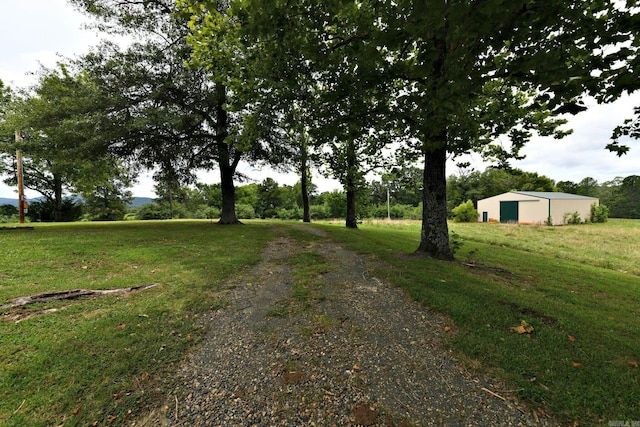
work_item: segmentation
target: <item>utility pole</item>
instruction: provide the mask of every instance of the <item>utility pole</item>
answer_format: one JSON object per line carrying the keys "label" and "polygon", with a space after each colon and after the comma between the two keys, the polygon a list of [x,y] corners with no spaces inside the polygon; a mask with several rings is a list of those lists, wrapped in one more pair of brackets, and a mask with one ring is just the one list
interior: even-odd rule
{"label": "utility pole", "polygon": [[[24,225],[25,219],[25,200],[23,186],[23,177],[22,158],[20,150],[16,150],[17,170],[18,197],[19,223]],[[15,140],[17,144],[21,141],[21,137],[18,131],[15,131]]]}

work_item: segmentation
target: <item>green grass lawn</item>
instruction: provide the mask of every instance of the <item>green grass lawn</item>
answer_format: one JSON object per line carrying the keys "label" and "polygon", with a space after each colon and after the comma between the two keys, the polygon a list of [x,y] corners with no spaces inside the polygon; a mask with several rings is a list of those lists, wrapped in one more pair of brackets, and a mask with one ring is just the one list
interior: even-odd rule
{"label": "green grass lawn", "polygon": [[[640,324],[637,319],[640,308],[640,221],[612,220],[607,224],[558,227],[546,227],[488,224],[451,224],[451,229],[464,241],[455,263],[440,262],[408,255],[418,247],[420,225],[400,225],[364,224],[358,232],[351,232],[335,226],[325,227],[334,239],[357,251],[371,253],[384,259],[391,266],[378,272],[388,280],[404,288],[416,300],[451,319],[454,332],[449,335],[448,343],[472,368],[497,375],[523,400],[568,425],[596,425],[618,420],[640,420]],[[510,331],[522,321],[527,322],[536,329],[530,337]]]}
{"label": "green grass lawn", "polygon": [[[158,287],[131,294],[36,305],[11,311],[11,315],[34,316],[16,323],[7,316],[0,317],[0,425],[17,426],[44,426],[124,425],[138,414],[139,409],[158,396],[158,389],[169,382],[174,364],[184,357],[185,351],[202,337],[203,331],[196,321],[199,314],[225,305],[215,295],[228,276],[258,261],[261,248],[271,237],[271,227],[251,225],[239,227],[223,227],[205,222],[163,222],[48,225],[35,225],[35,231],[0,231],[0,306],[6,299],[48,291],[82,288],[97,289],[120,288],[158,282]],[[39,315],[40,310],[53,308],[59,311]]]}
{"label": "green grass lawn", "polygon": [[[242,226],[220,226],[202,221],[161,221],[52,225],[36,224],[33,231],[0,231],[0,305],[11,298],[47,291],[81,288],[106,289],[157,283],[155,288],[129,294],[36,305],[0,317],[0,425],[66,425],[124,425],[157,400],[163,387],[167,391],[177,362],[204,336],[198,318],[203,313],[226,305],[217,295],[227,278],[258,262],[261,249],[273,236],[286,230],[288,223],[254,221]],[[342,225],[313,224],[329,233],[330,238],[355,251],[372,254],[383,260],[376,274],[401,287],[424,306],[448,317],[453,332],[445,334],[446,342],[473,371],[500,377],[507,388],[496,392],[517,395],[534,409],[546,412],[565,424],[595,425],[617,420],[640,420],[640,326],[637,321],[640,302],[640,221],[612,220],[607,224],[558,227],[545,227],[490,224],[450,224],[463,242],[455,263],[436,261],[409,255],[418,247],[419,224],[363,224],[360,230],[346,230]],[[523,320],[536,328],[530,337],[510,331]],[[301,282],[300,299],[313,289],[312,283]],[[290,237],[304,239],[310,235],[291,228]],[[298,267],[318,261],[292,260]]]}

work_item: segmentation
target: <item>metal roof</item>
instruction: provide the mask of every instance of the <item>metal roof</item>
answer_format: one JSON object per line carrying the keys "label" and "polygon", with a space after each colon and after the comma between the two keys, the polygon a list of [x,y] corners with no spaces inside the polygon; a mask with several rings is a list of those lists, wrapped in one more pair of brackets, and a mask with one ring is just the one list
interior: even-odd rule
{"label": "metal roof", "polygon": [[534,197],[546,199],[567,200],[599,200],[596,198],[573,194],[557,192],[546,192],[524,191],[515,191],[512,193],[519,194]]}

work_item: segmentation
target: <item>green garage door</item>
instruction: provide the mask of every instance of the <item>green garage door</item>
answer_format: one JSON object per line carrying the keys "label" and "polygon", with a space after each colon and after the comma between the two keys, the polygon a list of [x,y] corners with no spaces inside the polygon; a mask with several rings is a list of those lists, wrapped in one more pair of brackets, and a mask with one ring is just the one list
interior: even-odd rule
{"label": "green garage door", "polygon": [[509,222],[513,222],[518,223],[518,201],[500,201],[500,222],[502,223]]}

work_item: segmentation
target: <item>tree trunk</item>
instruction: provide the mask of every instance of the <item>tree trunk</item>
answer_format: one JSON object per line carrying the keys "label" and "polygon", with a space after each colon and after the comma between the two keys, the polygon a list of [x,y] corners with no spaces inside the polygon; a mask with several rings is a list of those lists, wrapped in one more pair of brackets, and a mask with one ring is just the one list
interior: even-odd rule
{"label": "tree trunk", "polygon": [[347,206],[346,219],[346,227],[349,228],[357,229],[356,200],[356,174],[357,168],[356,161],[355,142],[352,140],[347,143],[347,154],[346,158],[347,162],[346,191],[346,202]]}
{"label": "tree trunk", "polygon": [[[421,238],[417,253],[444,260],[453,260],[453,253],[450,246],[447,219],[446,190],[446,165],[448,134],[445,120],[435,120],[432,124],[437,132],[428,132],[425,136],[424,147],[425,161],[423,179],[423,193],[422,200],[423,204]],[[446,33],[448,29],[448,21],[445,21],[445,38],[436,37],[433,42],[438,52],[438,57],[434,65],[433,77],[435,81],[442,81],[445,74],[445,67],[448,49],[447,50]]]}
{"label": "tree trunk", "polygon": [[228,116],[224,106],[226,103],[226,87],[218,82],[215,89],[217,97],[216,114],[216,133],[218,140],[217,144],[218,152],[218,163],[220,171],[222,199],[222,209],[219,224],[239,224],[240,222],[236,216],[235,207],[235,188],[233,180],[237,164],[239,159],[232,159],[231,150],[229,145],[226,140],[228,133]]}
{"label": "tree trunk", "polygon": [[59,222],[63,221],[63,215],[62,192],[63,194],[62,187],[62,180],[54,176],[54,205],[55,203],[54,212],[54,222]]}
{"label": "tree trunk", "polygon": [[438,148],[425,150],[425,163],[423,179],[423,207],[421,237],[421,241],[416,253],[423,254],[437,259],[452,260],[453,256],[449,241],[447,218],[446,193],[446,144],[442,141],[446,141],[446,135],[441,135],[440,141],[442,145]]}
{"label": "tree trunk", "polygon": [[310,205],[308,189],[309,176],[308,175],[309,170],[308,167],[308,148],[306,138],[304,135],[303,138],[301,156],[301,187],[303,207],[303,222],[307,223],[311,222],[310,213]]}
{"label": "tree trunk", "polygon": [[307,223],[311,222],[310,213],[310,204],[308,191],[307,180],[307,173],[306,167],[302,174],[301,181],[301,186],[303,206],[303,222]]}
{"label": "tree trunk", "polygon": [[221,224],[239,224],[240,222],[236,216],[235,205],[235,187],[233,179],[234,171],[232,167],[220,164],[221,183],[222,201],[222,207],[220,219],[218,223]]}
{"label": "tree trunk", "polygon": [[174,217],[173,200],[173,196],[171,186],[169,183],[167,186],[169,203],[170,215],[170,219],[173,219]]}
{"label": "tree trunk", "polygon": [[354,188],[347,188],[346,195],[347,201],[346,199],[347,206],[346,223],[346,227],[356,229],[358,228],[357,224],[356,207],[356,196]]}

